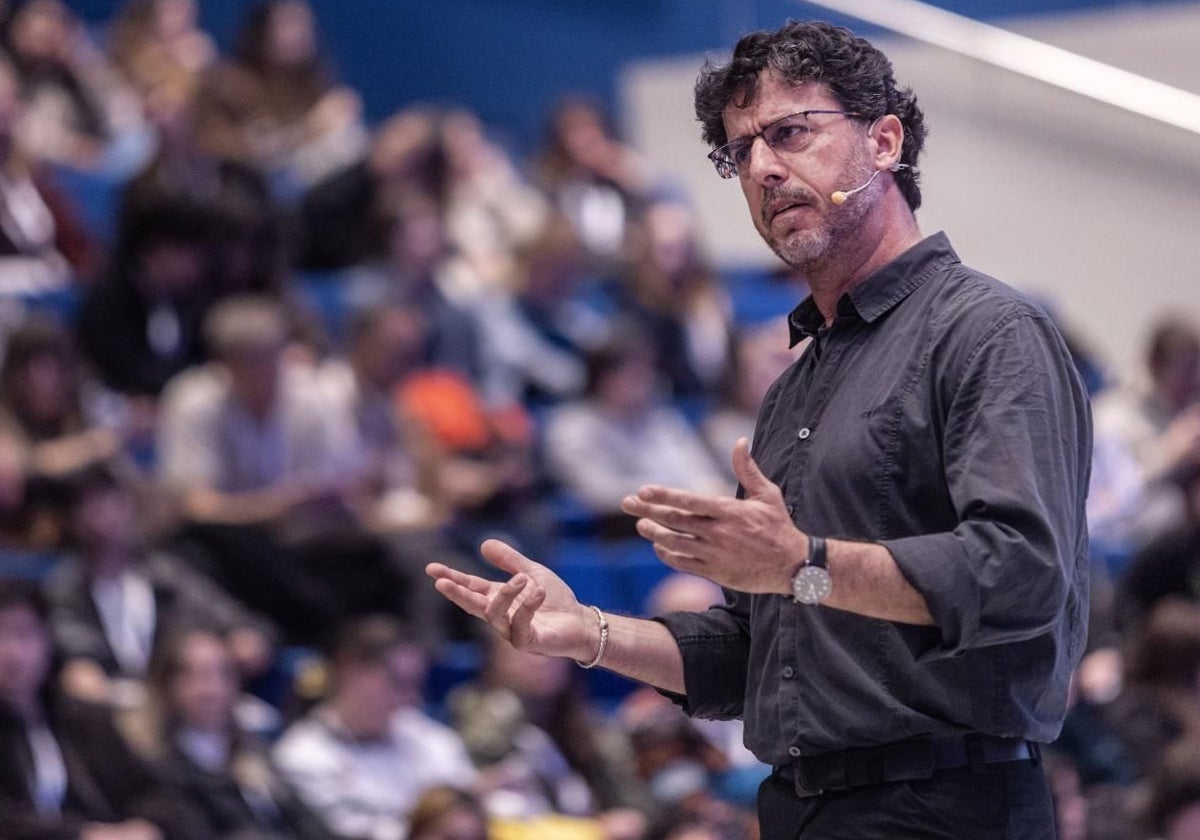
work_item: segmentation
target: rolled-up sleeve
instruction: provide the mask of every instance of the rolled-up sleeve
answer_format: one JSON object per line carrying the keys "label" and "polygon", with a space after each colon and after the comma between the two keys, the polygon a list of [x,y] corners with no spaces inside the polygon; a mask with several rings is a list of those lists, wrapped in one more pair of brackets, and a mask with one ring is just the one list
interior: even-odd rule
{"label": "rolled-up sleeve", "polygon": [[1046,317],[1031,309],[1019,309],[996,323],[963,358],[961,372],[950,389],[943,452],[945,481],[960,523],[951,531],[883,541],[909,582],[921,593],[941,633],[942,645],[921,655],[927,659],[956,654],[969,649],[1026,640],[1053,631],[1086,563],[1086,527],[1081,503],[1087,486],[1091,440],[1087,401],[1064,344]]}
{"label": "rolled-up sleeve", "polygon": [[745,698],[750,650],[750,637],[748,625],[748,596],[738,593],[728,593],[730,601],[724,606],[715,606],[704,612],[677,612],[664,614],[654,618],[667,627],[674,637],[682,654],[686,695],[661,692],[682,708],[688,716],[705,719],[730,719],[742,717]]}

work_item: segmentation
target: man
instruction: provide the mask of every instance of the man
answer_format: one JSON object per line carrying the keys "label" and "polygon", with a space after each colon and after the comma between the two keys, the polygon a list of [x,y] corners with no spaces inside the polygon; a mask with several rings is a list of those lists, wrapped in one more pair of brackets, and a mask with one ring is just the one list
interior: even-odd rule
{"label": "man", "polygon": [[771,387],[759,415],[752,456],[744,438],[734,446],[733,464],[742,488],[739,499],[708,497],[655,486],[645,487],[623,505],[667,565],[707,577],[727,589],[725,606],[641,622],[582,606],[551,573],[501,543],[484,544],[484,556],[513,575],[505,584],[466,579],[434,566],[438,590],[526,649],[608,667],[669,692],[695,717],[743,717],[748,747],[776,769],[759,791],[763,838],[1051,838],[1055,828],[1037,746],[1056,737],[1065,708],[1068,678],[1085,645],[1087,565],[1084,511],[1091,429],[1086,399],[1063,342],[1044,313],[998,282],[962,266],[943,234],[923,239],[912,212],[921,204],[916,168],[925,132],[912,92],[896,89],[889,61],[868,43],[826,23],[788,24],[776,32],[745,36],[727,66],[706,66],[697,84],[697,110],[719,174],[738,177],[755,225],[772,249],[807,277],[813,293],[790,316],[793,340],[811,339],[807,352]]}

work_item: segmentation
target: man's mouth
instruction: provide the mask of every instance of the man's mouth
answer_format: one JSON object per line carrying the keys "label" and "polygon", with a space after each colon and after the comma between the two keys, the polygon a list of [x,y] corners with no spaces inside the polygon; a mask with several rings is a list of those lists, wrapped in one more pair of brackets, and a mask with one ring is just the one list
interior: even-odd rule
{"label": "man's mouth", "polygon": [[801,199],[787,199],[777,201],[768,206],[767,218],[769,222],[773,222],[777,217],[787,212],[808,206],[808,202]]}

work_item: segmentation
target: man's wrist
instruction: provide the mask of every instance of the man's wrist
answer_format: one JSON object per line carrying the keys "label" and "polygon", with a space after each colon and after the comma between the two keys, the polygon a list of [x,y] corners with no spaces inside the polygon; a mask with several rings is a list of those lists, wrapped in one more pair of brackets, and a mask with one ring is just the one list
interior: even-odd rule
{"label": "man's wrist", "polygon": [[586,655],[575,660],[578,665],[585,669],[591,669],[601,664],[607,650],[609,639],[609,626],[606,615],[596,605],[591,605],[585,608],[590,616],[594,616],[597,629],[596,635],[591,636],[594,640],[593,655]]}

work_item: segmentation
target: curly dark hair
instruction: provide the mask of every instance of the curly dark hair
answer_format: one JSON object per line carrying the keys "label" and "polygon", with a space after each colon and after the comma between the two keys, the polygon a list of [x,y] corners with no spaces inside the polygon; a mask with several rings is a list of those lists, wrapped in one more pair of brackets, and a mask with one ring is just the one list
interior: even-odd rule
{"label": "curly dark hair", "polygon": [[844,109],[855,112],[872,121],[891,113],[897,116],[903,125],[904,137],[900,162],[907,165],[895,173],[896,181],[912,211],[922,204],[917,163],[927,134],[922,112],[910,88],[897,89],[890,60],[866,40],[841,27],[819,21],[799,22],[790,20],[776,31],[758,31],[743,36],[738,42],[728,63],[707,59],[694,86],[696,119],[702,124],[702,139],[716,149],[728,142],[722,115],[728,106],[747,108],[754,99],[761,71],[774,70],[791,83],[817,82],[825,84]]}

